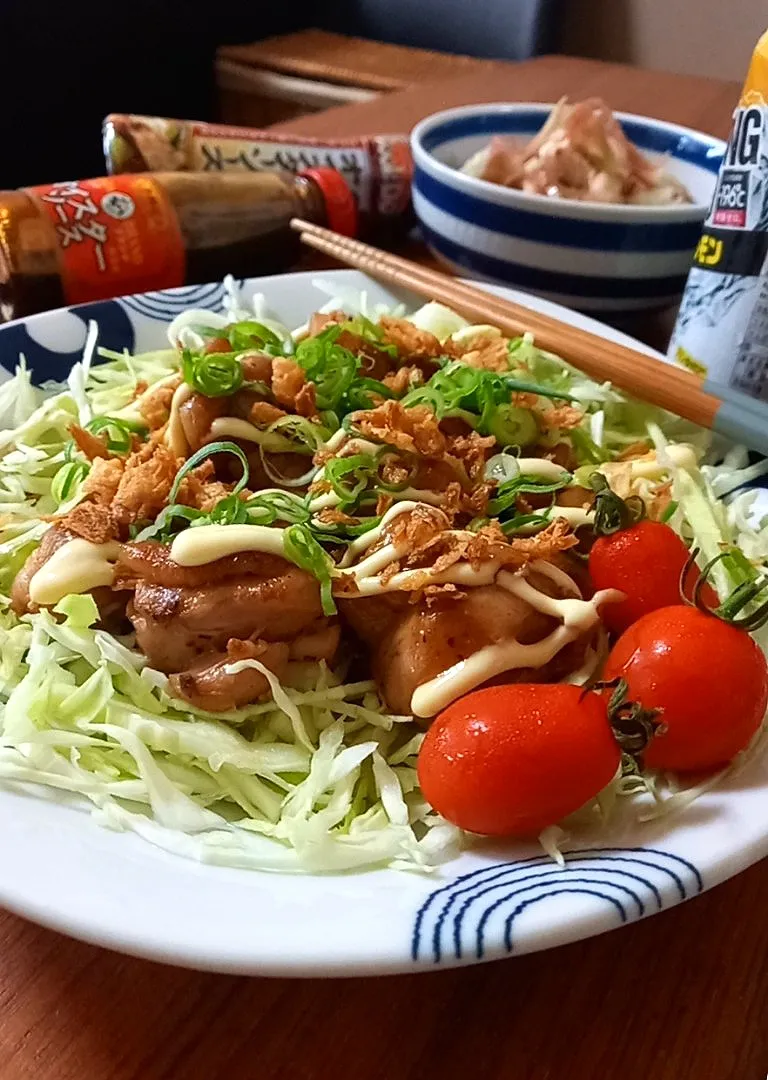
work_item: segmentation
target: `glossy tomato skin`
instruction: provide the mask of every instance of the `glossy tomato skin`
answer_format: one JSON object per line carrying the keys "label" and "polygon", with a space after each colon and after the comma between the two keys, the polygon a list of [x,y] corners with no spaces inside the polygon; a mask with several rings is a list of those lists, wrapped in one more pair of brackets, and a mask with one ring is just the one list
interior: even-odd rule
{"label": "glossy tomato skin", "polygon": [[[608,628],[615,633],[621,633],[645,614],[663,607],[680,604],[680,579],[690,554],[684,542],[670,526],[659,522],[644,520],[628,528],[597,539],[590,552],[589,561],[590,576],[596,590],[615,588],[626,594],[626,600],[604,605],[601,610],[601,617]],[[719,601],[713,589],[707,585],[702,590],[705,603],[713,608]],[[692,566],[687,584],[692,589],[700,575],[698,569]]]}
{"label": "glossy tomato skin", "polygon": [[570,685],[520,684],[485,688],[459,699],[438,716],[427,733],[418,760],[419,781],[426,800],[449,821],[468,831],[491,836],[532,837],[581,807],[611,781],[620,763],[620,752],[610,729],[604,697]]}
{"label": "glossy tomato skin", "polygon": [[622,678],[627,681],[629,698],[646,708],[659,708],[666,730],[655,735],[643,757],[648,767],[682,772],[714,769],[724,765],[748,744],[762,722],[768,703],[768,669],[763,653],[747,633],[691,606],[679,605],[652,612],[633,624],[619,639],[609,656],[602,679]]}

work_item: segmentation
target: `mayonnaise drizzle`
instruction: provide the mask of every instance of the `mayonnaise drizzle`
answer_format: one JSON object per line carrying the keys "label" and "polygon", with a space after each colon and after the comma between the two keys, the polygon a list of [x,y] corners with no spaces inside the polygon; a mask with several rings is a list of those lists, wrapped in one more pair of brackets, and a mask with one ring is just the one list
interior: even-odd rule
{"label": "mayonnaise drizzle", "polygon": [[[556,504],[543,515],[551,522],[558,518],[564,518],[572,528],[576,528],[594,523],[594,511],[581,507],[560,506]],[[520,535],[528,535],[537,532],[541,527],[535,523],[523,525],[516,531]]]}
{"label": "mayonnaise drizzle", "polygon": [[182,566],[200,566],[240,552],[262,552],[285,557],[284,529],[266,526],[244,524],[240,525],[206,525],[188,529],[173,540],[170,553],[172,560]]}
{"label": "mayonnaise drizzle", "polygon": [[397,516],[417,508],[419,504],[414,501],[402,501],[394,504],[383,516],[379,524],[351,542],[348,547],[339,565],[342,569],[349,567],[359,555],[366,551],[384,536],[389,525]]}
{"label": "mayonnaise drizzle", "polygon": [[175,390],[171,403],[169,418],[164,438],[166,446],[173,452],[176,457],[186,457],[188,450],[188,445],[185,433],[180,419],[180,408],[192,395],[194,391],[186,382],[182,382]]}
{"label": "mayonnaise drizzle", "polygon": [[519,474],[553,481],[560,480],[567,471],[564,467],[551,460],[544,458],[535,458],[521,458],[517,459],[517,464],[519,468]]}
{"label": "mayonnaise drizzle", "polygon": [[75,538],[60,546],[30,579],[29,594],[31,602],[41,605],[56,604],[67,595],[87,592],[97,587],[111,585],[114,578],[114,562],[120,553],[120,544],[114,541],[98,545],[81,538]]}
{"label": "mayonnaise drizzle", "polygon": [[377,575],[391,563],[402,557],[410,549],[407,543],[399,545],[392,543],[386,543],[381,547],[355,565],[351,567],[352,573],[357,580]]}
{"label": "mayonnaise drizzle", "polygon": [[[339,429],[323,446],[322,450],[336,452],[335,457],[341,458],[350,456],[357,453],[364,454],[376,454],[383,447],[362,438],[352,436],[346,444],[338,435],[348,436],[344,429]],[[323,509],[337,507],[343,499],[334,491],[328,491],[312,497],[309,504],[310,512],[315,513]],[[324,468],[320,468],[312,483],[316,485],[324,480]]]}
{"label": "mayonnaise drizzle", "polygon": [[[416,501],[432,506],[439,507],[444,504],[443,494],[429,490],[422,490],[409,487],[401,490],[388,493],[395,502],[405,501],[412,502]],[[335,507],[340,504],[342,500],[335,492],[331,491],[315,497],[310,501],[309,508],[312,513],[316,513],[322,509]]]}
{"label": "mayonnaise drizzle", "polygon": [[296,452],[296,443],[276,432],[270,432],[260,428],[243,419],[232,417],[222,417],[214,420],[210,428],[210,434],[214,439],[231,438],[257,443],[269,451],[278,453],[283,452],[287,453]]}
{"label": "mayonnaise drizzle", "polygon": [[[522,576],[503,571],[495,578],[498,584],[527,602],[538,611],[561,618],[563,623],[539,642],[526,644],[513,640],[488,645],[419,686],[412,695],[411,708],[414,715],[422,717],[433,716],[457,698],[491,678],[510,670],[522,668],[539,669],[555,657],[564,646],[589,632],[600,623],[599,607],[603,604],[620,600],[624,595],[616,590],[600,590],[589,600],[555,599],[536,589]],[[545,564],[535,562],[530,569],[535,567],[540,571]]]}
{"label": "mayonnaise drizzle", "polygon": [[544,480],[561,481],[569,475],[564,467],[549,459],[536,457],[528,458],[517,458],[500,453],[490,458],[486,464],[485,470],[487,479],[494,481],[500,484],[523,475]]}
{"label": "mayonnaise drizzle", "polygon": [[474,569],[469,563],[459,562],[443,571],[435,573],[427,569],[412,569],[399,572],[385,581],[378,577],[364,577],[357,580],[357,596],[370,596],[395,591],[405,591],[429,585],[453,584],[468,587],[478,587],[493,584],[499,569],[499,563],[489,560],[481,566]]}

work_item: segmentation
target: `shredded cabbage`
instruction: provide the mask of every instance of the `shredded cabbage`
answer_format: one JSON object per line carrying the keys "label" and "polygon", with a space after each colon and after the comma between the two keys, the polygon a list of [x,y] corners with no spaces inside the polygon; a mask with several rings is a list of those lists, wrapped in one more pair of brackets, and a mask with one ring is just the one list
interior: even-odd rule
{"label": "shredded cabbage", "polygon": [[166,696],[162,680],[144,680],[145,658],[91,625],[97,613],[90,597],[69,597],[56,607],[63,624],[45,610],[16,622],[5,613],[0,628],[3,661],[0,682],[6,701],[0,738],[0,776],[7,780],[33,781],[79,794],[91,801],[102,823],[136,832],[157,845],[201,861],[254,868],[306,871],[345,870],[383,864],[426,870],[458,849],[459,832],[438,819],[420,796],[414,775],[418,745],[407,717],[386,716],[371,682],[343,685],[326,669],[309,691],[281,686],[272,674],[274,701],[216,718]]}
{"label": "shredded cabbage", "polygon": [[[385,865],[426,871],[457,853],[462,835],[430,809],[418,787],[416,761],[423,736],[408,717],[388,715],[372,681],[350,683],[323,666],[298,666],[285,684],[255,660],[240,661],[231,668],[256,667],[270,682],[272,699],[228,714],[208,714],[169,696],[167,676],[151,669],[131,643],[94,628],[98,613],[91,596],[67,596],[53,610],[16,618],[7,600],[14,578],[48,526],[43,517],[72,508],[81,496],[81,481],[67,487],[65,503],[58,505],[52,483],[66,460],[70,424],[105,415],[130,418],[137,386],[166,379],[178,370],[173,348],[132,357],[96,347],[95,328],[90,326],[83,359],[64,384],[35,388],[22,358],[15,377],[0,387],[0,726],[0,777],[10,782],[32,783],[79,795],[103,826],[134,832],[163,849],[207,863],[269,870],[338,871]],[[573,442],[582,456],[580,472],[591,470],[632,444],[651,439],[656,449],[659,475],[642,483],[643,496],[661,483],[672,482],[672,524],[708,560],[733,544],[755,563],[768,559],[768,518],[755,513],[755,493],[739,490],[768,473],[768,461],[752,462],[745,450],[712,443],[709,434],[657,409],[628,400],[608,384],[599,385],[536,345],[529,333],[510,344],[510,373],[580,403],[587,415]],[[650,817],[681,809],[717,781],[680,791],[667,776],[622,772],[575,818],[604,825],[622,803],[639,798],[639,816]],[[168,328],[171,342],[203,340],[196,327],[217,327],[254,317],[277,336],[288,353],[307,331],[270,320],[260,293],[249,298],[228,278],[224,315],[186,311]],[[437,303],[428,303],[410,319],[442,340],[486,339],[494,328],[473,325]],[[402,308],[372,304],[366,294],[317,281],[329,299],[325,307],[376,321],[383,313],[402,315]],[[722,596],[737,584],[744,568],[718,563],[714,581]],[[568,833],[556,825],[539,837],[544,848],[558,863]],[[701,466],[676,466],[667,447],[682,441],[694,447]],[[497,454],[503,474],[515,475],[514,459]],[[598,666],[603,644],[590,659]]]}

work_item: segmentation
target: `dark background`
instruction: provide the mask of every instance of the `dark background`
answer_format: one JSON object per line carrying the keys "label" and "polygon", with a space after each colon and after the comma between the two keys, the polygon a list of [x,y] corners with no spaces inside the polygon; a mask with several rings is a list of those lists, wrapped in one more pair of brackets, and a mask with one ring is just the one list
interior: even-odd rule
{"label": "dark background", "polygon": [[244,43],[312,27],[383,41],[482,57],[520,59],[552,49],[562,0],[317,0],[155,0],[74,0],[0,0],[0,189],[104,174],[100,135],[102,117],[112,111],[195,119],[216,119],[214,56],[219,45]]}
{"label": "dark background", "polygon": [[0,0],[0,189],[101,174],[105,171],[100,138],[101,121],[107,112],[130,112],[203,119],[214,116],[214,56],[217,45],[246,42],[312,25],[312,4],[304,0],[271,3],[186,0],[131,0],[127,4],[88,0],[35,3],[31,0]]}

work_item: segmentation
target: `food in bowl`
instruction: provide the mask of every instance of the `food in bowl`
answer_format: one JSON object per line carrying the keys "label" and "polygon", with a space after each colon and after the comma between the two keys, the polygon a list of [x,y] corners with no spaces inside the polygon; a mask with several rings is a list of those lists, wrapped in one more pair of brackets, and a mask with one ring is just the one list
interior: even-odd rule
{"label": "food in bowl", "polygon": [[465,162],[461,171],[468,175],[525,192],[552,197],[608,203],[660,206],[694,202],[684,184],[647,158],[627,137],[608,106],[598,98],[572,104],[564,97],[557,104],[538,133],[525,145],[511,137],[497,136]]}
{"label": "food in bowl", "polygon": [[[768,529],[749,522],[743,495],[726,507],[714,496],[739,487],[747,453],[731,449],[725,461],[708,451],[706,434],[581,375],[526,336],[509,341],[493,326],[474,326],[435,303],[410,314],[334,304],[294,332],[236,297],[229,312],[188,311],[169,326],[169,349],[131,356],[95,349],[96,326],[66,385],[34,389],[24,366],[0,392],[6,422],[0,458],[0,581],[6,599],[0,614],[0,776],[78,793],[93,802],[99,821],[194,858],[243,867],[275,868],[292,851],[295,869],[325,871],[384,865],[427,868],[451,856],[467,831],[541,837],[553,851],[553,827],[574,810],[600,824],[618,801],[657,815],[687,804],[703,786],[683,779],[690,768],[722,768],[745,748],[764,719],[766,661],[749,633],[695,607],[675,603],[691,546],[702,549],[706,572],[687,566],[689,594],[708,610],[741,585],[741,600],[759,598]],[[631,656],[672,638],[663,678],[631,667]],[[611,677],[627,683],[632,701],[613,688],[583,690],[607,660]],[[709,641],[711,646],[692,695],[688,676]]]}
{"label": "food in bowl", "polygon": [[490,183],[460,171],[465,162],[497,136],[529,142],[546,122],[555,105],[501,103],[455,108],[425,118],[412,131],[414,163],[413,204],[424,238],[437,257],[457,273],[507,284],[582,311],[623,312],[665,308],[680,299],[712,195],[725,145],[717,139],[670,123],[620,112],[614,114],[629,140],[653,161],[657,161],[689,191],[693,201],[661,205],[614,203],[550,197]]}

